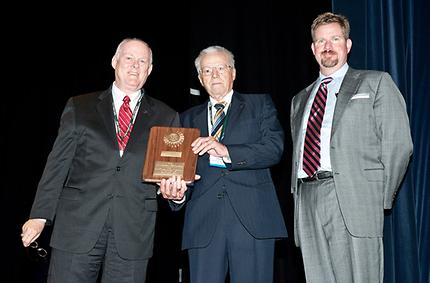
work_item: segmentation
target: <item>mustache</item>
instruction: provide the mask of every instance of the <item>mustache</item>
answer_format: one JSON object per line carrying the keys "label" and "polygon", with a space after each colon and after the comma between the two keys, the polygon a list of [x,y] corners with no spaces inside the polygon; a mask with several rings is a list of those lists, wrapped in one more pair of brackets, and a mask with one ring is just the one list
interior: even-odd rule
{"label": "mustache", "polygon": [[325,54],[329,55],[333,55],[337,54],[335,51],[331,50],[324,50],[324,51],[320,53],[323,55],[327,55]]}

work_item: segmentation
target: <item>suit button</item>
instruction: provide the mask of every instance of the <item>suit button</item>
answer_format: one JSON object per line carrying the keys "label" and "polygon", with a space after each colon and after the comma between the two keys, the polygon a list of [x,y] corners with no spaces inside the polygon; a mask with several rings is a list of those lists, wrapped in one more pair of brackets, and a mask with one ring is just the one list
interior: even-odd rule
{"label": "suit button", "polygon": [[120,171],[121,169],[120,165],[119,167],[118,165],[116,168],[116,171]]}
{"label": "suit button", "polygon": [[217,194],[217,198],[220,199],[222,199],[224,197],[224,193],[222,192],[221,192]]}

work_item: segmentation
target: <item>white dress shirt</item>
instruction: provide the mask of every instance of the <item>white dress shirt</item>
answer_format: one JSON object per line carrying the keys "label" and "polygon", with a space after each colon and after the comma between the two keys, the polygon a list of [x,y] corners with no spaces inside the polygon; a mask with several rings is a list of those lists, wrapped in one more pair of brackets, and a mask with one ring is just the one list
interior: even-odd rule
{"label": "white dress shirt", "polygon": [[[134,111],[139,100],[141,96],[141,90],[139,90],[130,94],[126,94],[126,93],[121,90],[113,83],[112,88],[113,101],[116,114],[116,117],[119,117],[119,111],[122,104],[123,104],[123,100],[126,95],[130,96],[130,107],[133,114],[132,121],[133,125],[134,123],[135,117],[136,119],[138,109],[136,109],[136,114],[135,111]],[[120,150],[119,152],[120,156],[122,156],[124,151]],[[116,124],[115,128],[118,132],[118,128]],[[117,121],[114,122],[117,123]]]}
{"label": "white dress shirt", "polygon": [[[326,106],[321,129],[321,150],[320,167],[317,171],[332,171],[330,156],[330,143],[333,117],[338,93],[344,77],[349,67],[346,62],[341,68],[334,73],[330,75],[333,79],[327,86],[328,92]],[[320,73],[319,79],[315,84],[310,96],[305,107],[300,142],[301,140],[300,150],[300,157],[298,171],[298,178],[304,178],[308,177],[303,168],[303,159],[304,143],[308,120],[312,104],[315,97],[321,81],[327,77]]]}

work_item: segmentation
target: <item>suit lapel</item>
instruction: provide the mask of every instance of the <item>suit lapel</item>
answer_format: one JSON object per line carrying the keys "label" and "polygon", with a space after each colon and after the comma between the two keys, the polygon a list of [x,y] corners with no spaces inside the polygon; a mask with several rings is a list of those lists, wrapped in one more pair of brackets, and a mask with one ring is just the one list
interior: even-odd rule
{"label": "suit lapel", "polygon": [[228,110],[226,122],[226,127],[224,130],[224,138],[223,143],[228,143],[229,141],[229,137],[232,136],[228,134],[235,130],[234,129],[235,125],[236,125],[239,118],[243,109],[245,108],[245,103],[241,93],[234,92],[232,98],[231,104]]}
{"label": "suit lapel", "polygon": [[349,68],[344,78],[337,97],[336,104],[334,112],[332,127],[331,136],[333,136],[341,120],[341,118],[351,98],[356,92],[358,88],[361,81],[359,78],[360,73],[357,71],[349,67]]}
{"label": "suit lapel", "polygon": [[[193,117],[192,122],[192,127],[200,129],[200,135],[201,137],[205,137],[209,136],[208,127],[208,101],[205,102],[207,103],[203,103],[196,112],[196,115]],[[198,157],[197,166],[199,168],[208,166],[205,164],[208,164],[209,160],[208,154],[204,154],[203,156]]]}
{"label": "suit lapel", "polygon": [[118,150],[119,150],[116,135],[115,125],[114,121],[113,110],[113,105],[112,107],[113,100],[111,91],[111,87],[109,89],[103,92],[99,95],[99,99],[100,101],[96,106],[97,111],[100,115],[104,125],[105,125],[109,137],[110,137],[112,142],[114,143],[114,147]]}
{"label": "suit lapel", "polygon": [[296,112],[294,116],[295,117],[294,122],[295,123],[294,127],[296,135],[297,136],[292,138],[297,138],[297,137],[302,135],[300,135],[301,131],[301,128],[304,122],[303,120],[305,108],[308,101],[313,88],[314,88],[316,81],[311,85],[309,86],[304,90],[304,94],[297,97],[299,98]]}
{"label": "suit lapel", "polygon": [[204,137],[209,136],[208,127],[208,102],[202,104],[198,112],[197,110],[197,114],[193,119],[193,123],[194,127],[198,128],[202,131],[201,132],[200,136]]}
{"label": "suit lapel", "polygon": [[[301,140],[303,136],[302,133],[302,126],[305,121],[303,121],[304,117],[304,113],[307,102],[313,89],[315,85],[316,81],[296,96],[297,98],[297,105],[294,110],[293,123],[294,123],[293,130],[293,134],[292,138],[294,144],[301,144],[302,142]],[[295,157],[295,160],[299,160],[300,147],[295,147],[296,150],[293,153],[293,157]]]}

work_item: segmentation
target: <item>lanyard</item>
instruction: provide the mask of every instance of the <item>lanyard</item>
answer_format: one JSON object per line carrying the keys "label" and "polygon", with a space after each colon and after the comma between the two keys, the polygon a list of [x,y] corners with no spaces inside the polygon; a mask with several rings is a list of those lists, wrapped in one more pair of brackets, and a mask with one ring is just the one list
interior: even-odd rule
{"label": "lanyard", "polygon": [[117,132],[117,136],[120,138],[121,142],[130,132],[134,123],[134,121],[141,103],[144,93],[142,92],[134,109],[132,113],[132,117],[127,127],[127,129],[123,136],[120,135],[120,130],[119,121],[116,112],[114,101],[112,99],[112,105],[114,117],[116,132]]}

